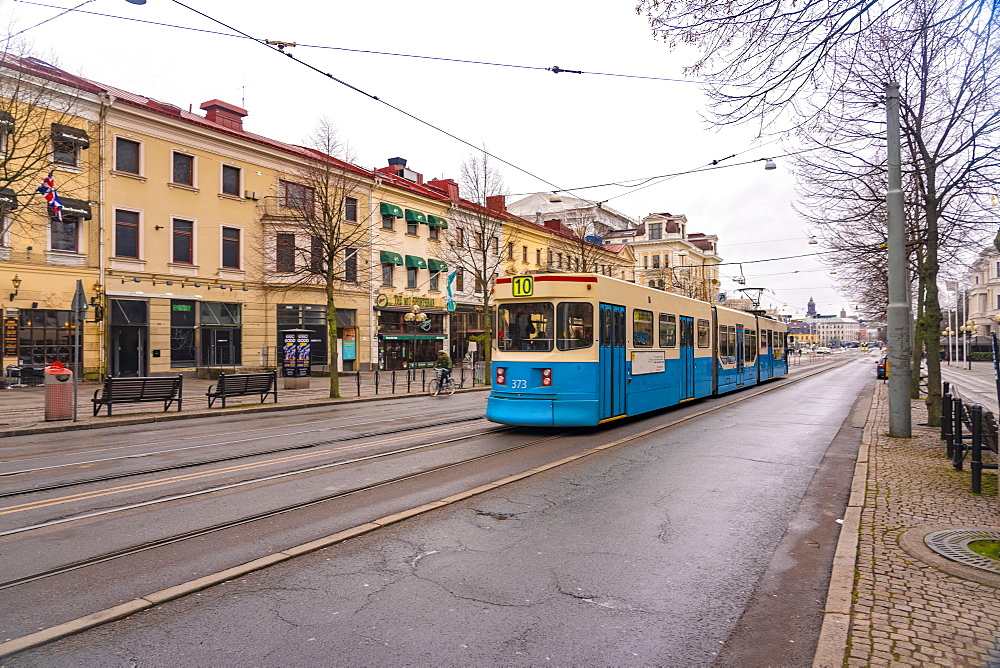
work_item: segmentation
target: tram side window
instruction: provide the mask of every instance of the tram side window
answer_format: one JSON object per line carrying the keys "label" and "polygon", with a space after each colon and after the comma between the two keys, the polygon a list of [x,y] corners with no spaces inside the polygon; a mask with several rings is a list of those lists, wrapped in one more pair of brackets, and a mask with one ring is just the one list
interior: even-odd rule
{"label": "tram side window", "polygon": [[553,347],[552,333],[554,320],[553,304],[540,303],[526,303],[504,304],[499,307],[497,321],[498,346],[501,351],[551,351]]}
{"label": "tram side window", "polygon": [[735,363],[735,327],[724,325],[720,325],[718,334],[719,340],[719,359],[722,364],[731,364]]}
{"label": "tram side window", "polygon": [[672,348],[677,346],[676,316],[671,314],[659,314],[659,347],[664,348]]}
{"label": "tram side window", "polygon": [[774,334],[774,347],[773,352],[775,360],[779,360],[783,359],[785,351],[785,332],[776,331]]}
{"label": "tram side window", "polygon": [[585,302],[564,302],[557,305],[557,330],[559,334],[556,347],[560,350],[571,350],[590,347],[593,343],[593,305]]}
{"label": "tram side window", "polygon": [[697,319],[697,346],[700,348],[706,348],[710,347],[710,325],[708,319]]}
{"label": "tram side window", "polygon": [[633,345],[637,347],[651,347],[653,343],[653,313],[650,311],[635,309],[633,312]]}

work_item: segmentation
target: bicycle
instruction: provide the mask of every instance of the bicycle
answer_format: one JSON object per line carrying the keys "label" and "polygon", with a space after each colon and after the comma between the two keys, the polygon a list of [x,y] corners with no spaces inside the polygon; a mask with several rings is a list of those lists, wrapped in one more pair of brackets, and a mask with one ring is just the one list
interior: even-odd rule
{"label": "bicycle", "polygon": [[454,394],[457,388],[454,379],[450,374],[442,387],[441,380],[444,369],[435,369],[435,377],[430,381],[429,390],[429,394],[432,396],[437,396],[442,393],[446,393],[450,395]]}

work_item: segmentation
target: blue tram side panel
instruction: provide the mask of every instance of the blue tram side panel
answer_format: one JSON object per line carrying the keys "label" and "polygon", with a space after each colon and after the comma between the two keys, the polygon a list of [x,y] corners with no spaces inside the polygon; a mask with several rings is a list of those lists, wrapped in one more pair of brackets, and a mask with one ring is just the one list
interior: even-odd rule
{"label": "blue tram side panel", "polygon": [[497,280],[491,393],[487,405],[487,419],[501,423],[530,426],[587,426],[656,410],[692,400],[738,390],[787,373],[785,324],[753,313],[734,310],[602,276],[590,274],[539,274]]}

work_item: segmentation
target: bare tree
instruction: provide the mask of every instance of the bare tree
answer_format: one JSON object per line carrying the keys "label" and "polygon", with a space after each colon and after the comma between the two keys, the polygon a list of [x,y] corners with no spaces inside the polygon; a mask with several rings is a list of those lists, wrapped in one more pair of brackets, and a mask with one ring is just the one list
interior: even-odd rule
{"label": "bare tree", "polygon": [[507,193],[502,175],[493,166],[487,153],[472,155],[461,165],[460,184],[463,197],[474,205],[455,211],[460,218],[462,232],[461,237],[453,236],[448,249],[448,259],[451,267],[462,270],[473,283],[475,293],[481,295],[483,310],[484,347],[483,354],[487,367],[491,358],[492,340],[491,288],[496,277],[500,274],[505,261],[505,252],[502,243],[517,244],[517,225],[506,225],[507,217],[503,200]]}
{"label": "bare tree", "polygon": [[339,397],[338,348],[339,330],[337,316],[338,299],[367,293],[368,251],[371,244],[368,207],[365,199],[367,190],[367,173],[352,164],[353,155],[349,145],[342,141],[336,128],[328,119],[322,118],[303,150],[304,164],[280,181],[278,195],[266,198],[262,220],[265,237],[262,241],[262,274],[270,289],[287,291],[292,289],[321,290],[325,294],[328,354],[330,372],[329,397]]}

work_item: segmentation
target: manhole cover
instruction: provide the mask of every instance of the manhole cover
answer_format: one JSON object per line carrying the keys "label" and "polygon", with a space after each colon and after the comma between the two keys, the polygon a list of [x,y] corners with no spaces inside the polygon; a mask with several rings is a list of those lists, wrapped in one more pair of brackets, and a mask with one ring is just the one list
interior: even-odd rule
{"label": "manhole cover", "polygon": [[1000,574],[1000,562],[982,556],[974,552],[968,547],[969,543],[980,540],[1000,540],[1000,530],[965,529],[963,530],[949,530],[933,532],[925,536],[924,541],[929,548],[950,560],[994,573]]}

